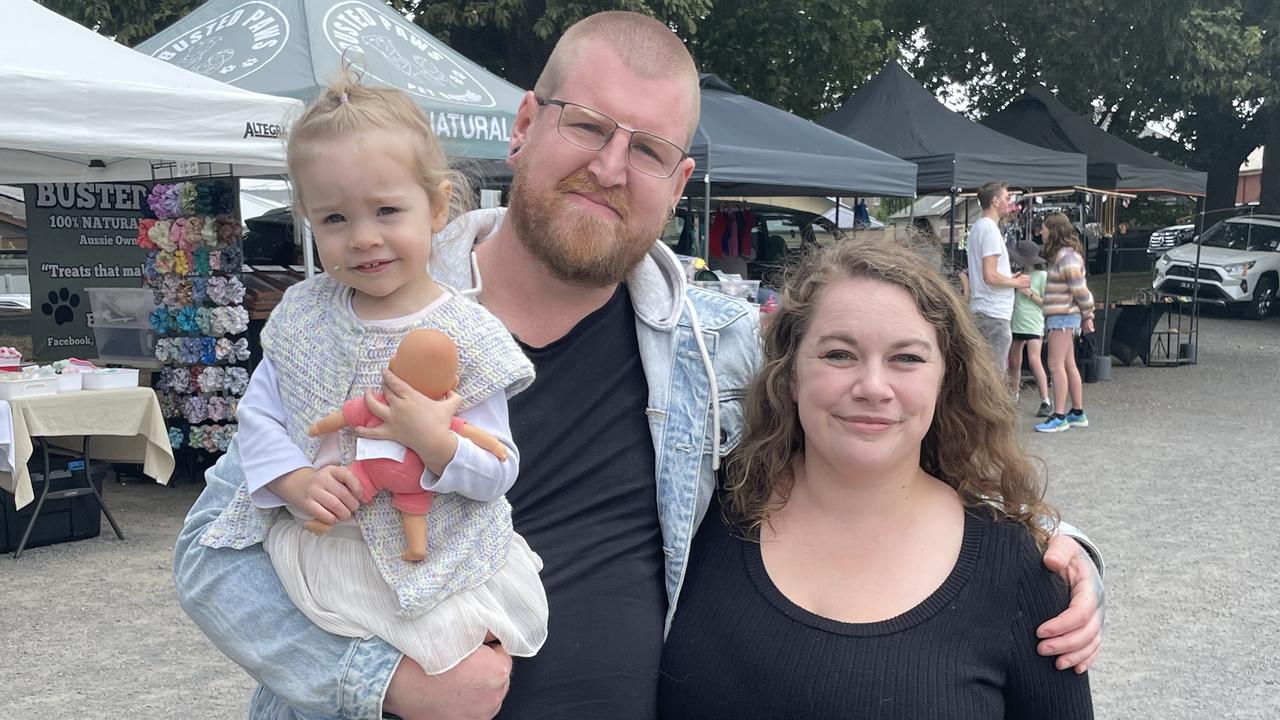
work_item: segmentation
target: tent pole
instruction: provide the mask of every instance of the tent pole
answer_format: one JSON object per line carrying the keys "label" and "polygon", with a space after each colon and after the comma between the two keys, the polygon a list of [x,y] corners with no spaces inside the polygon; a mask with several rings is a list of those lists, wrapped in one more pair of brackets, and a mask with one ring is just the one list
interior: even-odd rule
{"label": "tent pole", "polygon": [[704,216],[703,239],[704,239],[702,257],[709,262],[710,252],[710,241],[709,230],[711,223],[711,180],[709,172],[704,175]]}
{"label": "tent pole", "polygon": [[1086,193],[1077,193],[1078,207],[1078,216],[1080,220],[1081,240],[1084,246],[1086,260],[1089,253],[1087,229],[1087,220],[1085,216],[1086,198]]}
{"label": "tent pole", "polygon": [[[685,222],[688,223],[695,223],[696,218],[696,214],[693,207],[693,200],[691,195],[686,195]],[[687,249],[690,252],[696,255],[697,251],[696,247],[692,247]]]}
{"label": "tent pole", "polygon": [[1033,223],[1032,222],[1034,214],[1034,199],[1032,196],[1033,189],[1029,188],[1026,200],[1026,209],[1027,213],[1026,224],[1026,230],[1025,237],[1029,239],[1031,236]]}
{"label": "tent pole", "polygon": [[1199,209],[1197,227],[1195,236],[1197,244],[1192,296],[1192,319],[1188,339],[1192,348],[1191,364],[1198,364],[1198,331],[1199,289],[1201,254],[1202,247],[1201,238],[1204,231],[1207,195],[1198,199]]}
{"label": "tent pole", "polygon": [[305,278],[312,278],[315,274],[315,259],[314,248],[308,237],[302,221],[295,213],[294,220],[294,229],[295,239],[302,245],[304,258],[305,270]]}
{"label": "tent pole", "polygon": [[840,223],[841,198],[836,195],[835,202],[836,200],[835,213],[835,231],[832,236],[838,236],[840,231],[839,221]]}
{"label": "tent pole", "polygon": [[[950,191],[949,231],[950,255],[950,261],[953,266],[955,265],[956,246],[955,231],[955,208],[957,188],[952,187]],[[966,202],[966,226],[967,224],[968,207]]]}
{"label": "tent pole", "polygon": [[[1112,266],[1114,247],[1116,238],[1113,236],[1112,241],[1108,243],[1108,249],[1106,267],[1107,278],[1105,286],[1103,307],[1108,315],[1111,312],[1110,301]],[[1108,351],[1106,327],[1107,323],[1105,321],[1103,325],[1102,356],[1108,356]]]}

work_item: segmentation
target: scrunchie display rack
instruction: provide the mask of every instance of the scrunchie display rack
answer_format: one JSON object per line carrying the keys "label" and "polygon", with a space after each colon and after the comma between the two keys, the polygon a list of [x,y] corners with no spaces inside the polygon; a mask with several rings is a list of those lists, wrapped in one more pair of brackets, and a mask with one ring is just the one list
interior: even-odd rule
{"label": "scrunchie display rack", "polygon": [[149,251],[144,270],[144,282],[155,294],[157,305],[150,322],[157,335],[155,355],[164,366],[155,385],[175,453],[186,451],[211,458],[225,452],[237,428],[235,411],[249,380],[248,312],[243,304],[245,288],[240,278],[243,259],[241,244],[242,227],[236,217],[236,188],[232,181],[218,179],[154,185],[138,229],[138,246]]}

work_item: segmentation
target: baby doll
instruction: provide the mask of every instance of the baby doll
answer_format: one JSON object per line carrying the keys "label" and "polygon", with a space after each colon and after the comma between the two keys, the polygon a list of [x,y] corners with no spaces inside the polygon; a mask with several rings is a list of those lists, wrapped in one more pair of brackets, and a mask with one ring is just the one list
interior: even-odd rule
{"label": "baby doll", "polygon": [[[417,454],[398,443],[361,439],[358,444],[359,459],[349,466],[364,490],[360,502],[368,504],[380,490],[388,490],[393,496],[393,505],[400,510],[406,537],[406,549],[402,558],[412,563],[425,560],[427,548],[427,518],[434,494],[422,488],[421,479],[425,466]],[[428,329],[419,329],[406,334],[389,363],[390,371],[421,393],[435,400],[442,400],[458,386],[458,352],[453,342],[444,332]],[[346,402],[341,409],[314,423],[307,433],[314,438],[347,427],[378,427],[383,421],[370,411],[364,397],[358,397]],[[493,436],[455,416],[450,425],[451,430],[504,461],[507,457],[506,447]],[[304,525],[315,534],[327,533],[333,526],[320,520],[313,519]],[[375,399],[386,402],[381,393]]]}

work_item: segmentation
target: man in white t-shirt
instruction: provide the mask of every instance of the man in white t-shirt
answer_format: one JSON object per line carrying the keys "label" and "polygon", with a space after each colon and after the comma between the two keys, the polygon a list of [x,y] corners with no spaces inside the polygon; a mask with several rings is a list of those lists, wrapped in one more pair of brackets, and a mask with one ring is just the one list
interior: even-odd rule
{"label": "man in white t-shirt", "polygon": [[982,216],[971,228],[967,240],[968,271],[970,291],[970,308],[979,329],[995,355],[998,367],[1007,371],[1008,355],[1012,340],[1010,326],[1016,290],[1029,287],[1030,278],[1021,274],[1012,274],[1004,238],[997,221],[1007,213],[1009,206],[1009,194],[1006,183],[990,182],[980,187],[977,196],[983,211]]}

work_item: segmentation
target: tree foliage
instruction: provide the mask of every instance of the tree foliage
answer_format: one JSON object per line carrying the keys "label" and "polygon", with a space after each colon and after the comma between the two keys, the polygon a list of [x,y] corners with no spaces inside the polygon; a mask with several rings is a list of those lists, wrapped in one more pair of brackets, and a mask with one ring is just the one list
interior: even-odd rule
{"label": "tree foliage", "polygon": [[[1209,207],[1233,204],[1237,167],[1262,140],[1260,108],[1273,88],[1264,76],[1265,34],[1260,20],[1273,4],[1260,0],[1082,0],[1078,2],[1031,4],[966,0],[951,4],[943,18],[928,1],[902,0],[893,4],[887,17],[892,31],[916,54],[912,70],[936,90],[959,84],[979,114],[998,109],[1032,83],[1044,83],[1067,105],[1118,136],[1177,161],[1182,160],[1210,173]],[[1179,143],[1138,137],[1152,122],[1173,121]]]}
{"label": "tree foliage", "polygon": [[647,14],[665,22],[685,35],[695,32],[699,21],[711,8],[711,0],[605,0],[566,2],[499,0],[390,0],[392,6],[410,16],[415,23],[449,43],[452,47],[493,72],[524,88],[531,88],[563,31],[582,18],[603,10],[627,10]]}
{"label": "tree foliage", "polygon": [[896,53],[896,45],[880,20],[881,3],[877,0],[718,0],[688,43],[702,71],[716,73],[745,95],[813,120],[834,110]]}
{"label": "tree foliage", "polygon": [[[997,110],[1034,82],[1048,86],[1068,106],[1114,134],[1167,158],[1210,172],[1209,207],[1232,204],[1238,164],[1260,143],[1272,148],[1263,178],[1263,202],[1280,211],[1280,64],[1280,3],[1275,0],[1076,0],[1070,3],[1028,3],[1009,0],[955,0],[941,5],[930,0],[517,0],[384,0],[460,52],[521,87],[532,87],[561,32],[579,19],[605,9],[640,11],[664,21],[684,39],[703,71],[716,73],[746,95],[813,119],[832,110],[901,49],[914,76],[941,96],[958,90],[975,117]],[[43,5],[131,46],[173,23],[201,4],[202,0],[39,0]],[[1173,140],[1140,135],[1156,121],[1175,130]]]}
{"label": "tree foliage", "polygon": [[101,34],[114,38],[118,42],[131,47],[173,24],[202,4],[204,0],[36,0],[42,5]]}

